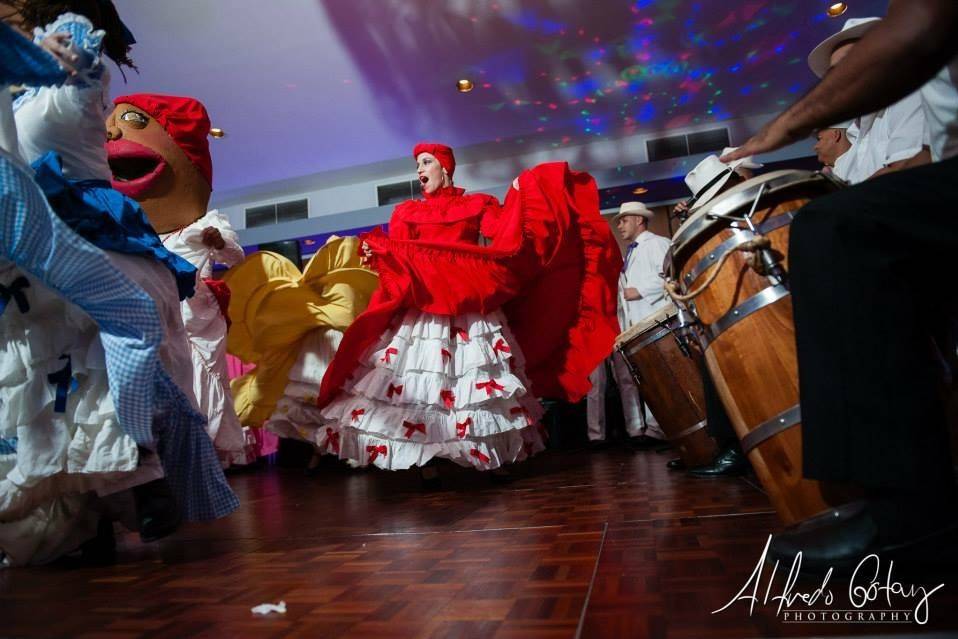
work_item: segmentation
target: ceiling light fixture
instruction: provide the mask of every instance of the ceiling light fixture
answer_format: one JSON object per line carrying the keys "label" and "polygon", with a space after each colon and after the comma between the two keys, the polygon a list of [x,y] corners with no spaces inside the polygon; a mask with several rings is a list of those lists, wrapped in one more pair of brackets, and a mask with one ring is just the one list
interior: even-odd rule
{"label": "ceiling light fixture", "polygon": [[473,80],[465,79],[459,79],[456,86],[458,91],[461,93],[467,93],[473,90],[474,86]]}
{"label": "ceiling light fixture", "polygon": [[220,128],[211,128],[209,134],[213,137],[218,139],[223,138],[226,134],[224,130]]}
{"label": "ceiling light fixture", "polygon": [[631,192],[636,195],[641,195],[649,192],[648,188],[644,187],[637,187]]}
{"label": "ceiling light fixture", "polygon": [[831,4],[826,11],[827,15],[834,18],[843,15],[847,11],[848,7],[845,2],[837,2]]}

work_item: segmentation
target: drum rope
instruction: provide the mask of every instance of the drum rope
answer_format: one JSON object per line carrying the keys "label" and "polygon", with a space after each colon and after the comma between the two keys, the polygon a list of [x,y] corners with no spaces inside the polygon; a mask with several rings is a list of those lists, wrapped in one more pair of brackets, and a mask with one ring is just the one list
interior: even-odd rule
{"label": "drum rope", "polygon": [[767,236],[758,236],[747,241],[723,254],[705,281],[699,287],[687,294],[683,294],[678,291],[679,282],[675,280],[666,280],[665,285],[665,290],[672,299],[678,302],[686,302],[697,297],[714,282],[724,265],[733,254],[738,251],[751,253],[747,258],[749,266],[760,272],[760,260],[756,260],[759,251],[769,249],[772,243]]}

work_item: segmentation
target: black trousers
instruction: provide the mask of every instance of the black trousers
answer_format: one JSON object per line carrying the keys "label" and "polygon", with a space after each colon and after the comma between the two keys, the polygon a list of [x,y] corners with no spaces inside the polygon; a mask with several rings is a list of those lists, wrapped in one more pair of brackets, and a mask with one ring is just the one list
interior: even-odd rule
{"label": "black trousers", "polygon": [[713,380],[703,359],[700,368],[702,376],[706,416],[706,431],[716,442],[721,450],[738,444],[738,438],[716,388]]}
{"label": "black trousers", "polygon": [[936,359],[931,336],[944,332],[958,289],[958,158],[878,178],[813,201],[799,212],[791,227],[789,268],[796,330],[803,425],[804,474],[813,479],[853,482],[866,487],[954,491],[954,480],[941,387],[940,358]]}

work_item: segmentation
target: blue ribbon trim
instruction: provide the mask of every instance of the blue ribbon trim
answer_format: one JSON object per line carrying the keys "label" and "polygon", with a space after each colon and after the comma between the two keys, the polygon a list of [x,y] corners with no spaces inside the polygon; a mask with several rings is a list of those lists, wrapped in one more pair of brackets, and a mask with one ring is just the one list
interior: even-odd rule
{"label": "blue ribbon trim", "polygon": [[47,375],[48,382],[57,385],[57,389],[54,412],[59,413],[65,413],[66,409],[66,403],[68,394],[71,390],[75,390],[75,382],[72,376],[72,359],[70,355],[62,355],[59,359],[65,359],[66,363],[63,368],[56,372]]}

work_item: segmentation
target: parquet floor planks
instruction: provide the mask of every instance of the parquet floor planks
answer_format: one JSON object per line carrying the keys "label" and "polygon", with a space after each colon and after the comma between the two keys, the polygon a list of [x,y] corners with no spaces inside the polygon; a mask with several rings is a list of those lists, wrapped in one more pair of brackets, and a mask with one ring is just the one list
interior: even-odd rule
{"label": "parquet floor planks", "polygon": [[[143,546],[133,534],[121,537],[118,564],[106,568],[77,568],[63,565],[0,571],[0,636],[108,638],[199,637],[353,637],[494,638],[655,637],[684,638],[844,635],[938,631],[958,636],[958,575],[932,597],[931,622],[925,626],[788,624],[768,608],[749,615],[745,603],[714,615],[747,581],[769,533],[778,529],[767,499],[753,481],[741,479],[697,480],[666,470],[667,455],[614,450],[598,452],[550,452],[515,469],[516,482],[494,486],[486,475],[445,466],[442,492],[421,493],[417,473],[356,472],[331,464],[318,477],[270,467],[229,477],[243,504],[237,514],[216,523],[188,525],[163,542]],[[288,604],[286,615],[251,615],[251,606],[282,600]]]}

